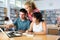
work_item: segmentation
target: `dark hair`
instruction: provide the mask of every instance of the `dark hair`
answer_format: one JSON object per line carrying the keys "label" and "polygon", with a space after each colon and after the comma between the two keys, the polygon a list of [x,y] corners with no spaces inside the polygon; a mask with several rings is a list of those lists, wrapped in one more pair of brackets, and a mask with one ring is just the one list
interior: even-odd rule
{"label": "dark hair", "polygon": [[42,18],[42,14],[39,12],[35,12],[31,15],[37,19],[39,19],[39,22],[43,21]]}
{"label": "dark hair", "polygon": [[7,17],[5,17],[5,21],[8,21],[10,19]]}
{"label": "dark hair", "polygon": [[20,12],[23,12],[26,16],[27,12],[23,7],[21,10],[20,8]]}
{"label": "dark hair", "polygon": [[25,15],[25,20],[27,20],[27,15],[28,15],[27,11],[23,8],[19,10],[21,11],[19,12],[23,12]]}

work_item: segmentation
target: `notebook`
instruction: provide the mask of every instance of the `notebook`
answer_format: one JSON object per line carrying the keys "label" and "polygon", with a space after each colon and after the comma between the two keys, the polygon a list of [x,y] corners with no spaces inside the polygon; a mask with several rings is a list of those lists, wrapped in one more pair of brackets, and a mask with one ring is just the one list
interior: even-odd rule
{"label": "notebook", "polygon": [[35,35],[32,34],[24,33],[22,34],[28,37],[33,37]]}

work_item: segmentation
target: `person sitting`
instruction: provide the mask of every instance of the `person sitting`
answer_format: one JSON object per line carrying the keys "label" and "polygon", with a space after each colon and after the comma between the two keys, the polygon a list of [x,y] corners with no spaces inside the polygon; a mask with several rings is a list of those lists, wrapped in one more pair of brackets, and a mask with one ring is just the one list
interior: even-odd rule
{"label": "person sitting", "polygon": [[42,19],[42,14],[40,12],[36,12],[34,13],[33,13],[32,17],[33,23],[30,24],[30,28],[25,32],[29,33],[33,31],[33,34],[46,34],[46,24]]}
{"label": "person sitting", "polygon": [[13,24],[10,25],[12,26],[16,26],[15,29],[17,31],[25,32],[29,27],[30,26],[30,22],[27,18],[26,15],[27,17],[27,11],[23,8],[21,9],[20,10],[19,17],[15,20]]}
{"label": "person sitting", "polygon": [[5,21],[4,24],[7,28],[5,30],[9,31],[13,31],[14,30],[13,27],[8,28],[11,23],[12,24],[13,24],[12,20],[11,20],[7,17],[5,17]]}

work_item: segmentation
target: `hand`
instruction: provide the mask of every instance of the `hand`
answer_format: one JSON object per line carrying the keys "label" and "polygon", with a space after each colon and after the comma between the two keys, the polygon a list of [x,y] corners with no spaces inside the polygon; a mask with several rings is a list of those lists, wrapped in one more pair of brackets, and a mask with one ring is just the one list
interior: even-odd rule
{"label": "hand", "polygon": [[28,33],[28,30],[26,30],[26,33]]}
{"label": "hand", "polygon": [[34,33],[32,32],[28,30],[27,29],[26,33],[30,34]]}
{"label": "hand", "polygon": [[5,28],[9,29],[9,25],[5,25]]}

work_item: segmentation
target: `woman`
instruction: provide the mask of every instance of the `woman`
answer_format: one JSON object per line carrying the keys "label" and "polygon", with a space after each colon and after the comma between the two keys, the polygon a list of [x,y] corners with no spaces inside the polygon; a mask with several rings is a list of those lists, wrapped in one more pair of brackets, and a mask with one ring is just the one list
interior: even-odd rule
{"label": "woman", "polygon": [[28,17],[31,22],[32,20],[32,14],[35,12],[39,12],[39,11],[35,5],[34,2],[31,2],[29,1],[25,3],[25,9],[26,9],[28,13]]}
{"label": "woman", "polygon": [[44,21],[42,19],[42,14],[40,12],[36,12],[34,13],[33,13],[32,17],[33,23],[31,23],[30,27],[26,32],[28,33],[32,31],[33,31],[34,34],[46,34],[46,25]]}

